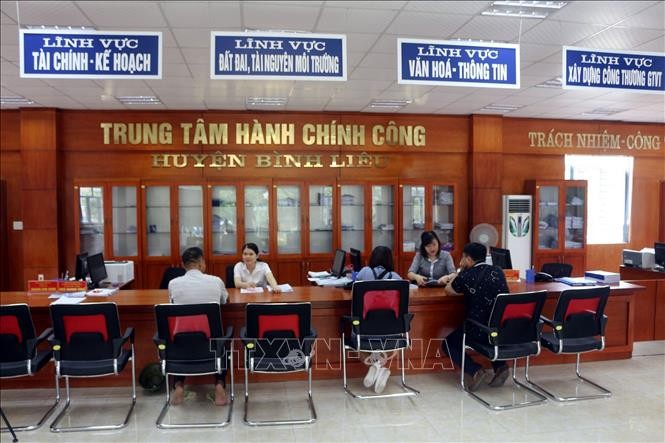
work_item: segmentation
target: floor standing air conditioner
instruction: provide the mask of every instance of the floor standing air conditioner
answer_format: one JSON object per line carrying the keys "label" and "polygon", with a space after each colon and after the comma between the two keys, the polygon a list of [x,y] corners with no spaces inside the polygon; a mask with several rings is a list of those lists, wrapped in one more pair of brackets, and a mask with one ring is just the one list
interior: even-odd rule
{"label": "floor standing air conditioner", "polygon": [[519,269],[521,278],[524,278],[526,269],[531,269],[532,231],[532,197],[529,195],[503,195],[503,225],[502,242],[503,248],[510,250],[513,269]]}

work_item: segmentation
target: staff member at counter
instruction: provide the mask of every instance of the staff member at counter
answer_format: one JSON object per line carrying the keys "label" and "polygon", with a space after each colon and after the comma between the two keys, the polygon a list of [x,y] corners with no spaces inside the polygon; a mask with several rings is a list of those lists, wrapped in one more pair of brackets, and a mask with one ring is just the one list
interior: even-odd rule
{"label": "staff member at counter", "polygon": [[249,288],[270,286],[273,292],[281,292],[276,280],[268,264],[258,260],[259,254],[258,246],[254,243],[245,243],[242,248],[242,261],[237,263],[234,268],[234,283],[237,288]]}
{"label": "staff member at counter", "polygon": [[413,261],[408,271],[407,278],[415,283],[419,286],[424,286],[430,282],[435,282],[439,285],[445,285],[452,279],[455,274],[455,266],[451,255],[446,251],[441,251],[441,244],[437,234],[433,231],[424,231],[421,236],[421,241],[419,253],[414,256]]}

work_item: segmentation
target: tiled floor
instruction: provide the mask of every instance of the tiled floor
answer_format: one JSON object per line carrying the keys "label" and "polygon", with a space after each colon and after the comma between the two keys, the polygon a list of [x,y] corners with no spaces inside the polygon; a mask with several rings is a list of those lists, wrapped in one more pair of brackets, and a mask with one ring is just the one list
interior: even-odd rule
{"label": "tiled floor", "polygon": [[[19,433],[20,442],[131,442],[280,441],[507,441],[516,442],[665,441],[665,341],[636,343],[634,358],[628,360],[583,364],[583,374],[613,391],[612,398],[565,404],[547,403],[537,406],[502,412],[491,412],[459,390],[457,372],[409,376],[406,381],[422,392],[421,397],[377,400],[354,400],[344,393],[339,380],[314,381],[314,400],[319,418],[315,424],[309,425],[252,428],[243,424],[242,382],[237,385],[235,406],[232,425],[222,429],[157,430],[154,424],[163,402],[163,396],[139,393],[135,414],[126,429],[110,432],[53,434],[46,425],[37,431]],[[305,383],[252,384],[252,406],[257,418],[306,416]],[[87,420],[107,421],[121,420],[127,400],[124,389],[75,389],[73,396],[77,405],[71,420],[72,425],[83,424]],[[2,407],[14,424],[21,424],[33,417],[28,411],[32,405],[46,405],[50,392],[46,390],[22,391],[1,391]],[[195,386],[184,406],[177,408],[172,418],[190,417],[201,421],[211,418],[210,412],[223,416],[227,408],[215,408],[206,397],[206,386]],[[566,370],[568,376],[575,374],[573,365],[534,366],[531,376],[548,386]],[[510,392],[487,388],[485,394],[510,396]],[[2,443],[11,441],[7,433],[3,433]],[[360,379],[351,382],[362,390]]]}

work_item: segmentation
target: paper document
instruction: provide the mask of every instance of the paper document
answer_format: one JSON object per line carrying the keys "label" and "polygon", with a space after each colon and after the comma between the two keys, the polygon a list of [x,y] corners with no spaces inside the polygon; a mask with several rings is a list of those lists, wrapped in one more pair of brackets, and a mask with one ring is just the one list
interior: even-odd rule
{"label": "paper document", "polygon": [[52,303],[50,304],[80,304],[84,299],[85,301],[85,297],[72,297],[62,296]]}
{"label": "paper document", "polygon": [[118,292],[118,288],[98,288],[87,292],[85,296],[102,297],[107,297],[114,294]]}
{"label": "paper document", "polygon": [[80,291],[78,292],[72,292],[60,293],[62,292],[53,293],[47,298],[52,299],[57,299],[61,297],[74,297],[72,298],[79,297],[83,297],[87,296],[85,291]]}
{"label": "paper document", "polygon": [[252,288],[241,288],[240,292],[243,293],[247,294],[248,293],[260,293],[264,292],[264,291],[263,287],[256,287]]}
{"label": "paper document", "polygon": [[[278,285],[278,286],[281,292],[294,292],[293,288],[290,284],[286,283],[288,284],[284,284]],[[267,288],[269,292],[273,292],[272,286],[271,288],[270,286]]]}
{"label": "paper document", "polygon": [[326,271],[308,271],[308,276],[314,278],[323,278],[328,277],[331,275],[330,272]]}
{"label": "paper document", "polygon": [[350,278],[346,277],[342,277],[340,278],[335,278],[323,279],[316,281],[317,285],[322,286],[330,286],[335,287],[340,286],[344,286],[348,283],[351,283],[353,280]]}

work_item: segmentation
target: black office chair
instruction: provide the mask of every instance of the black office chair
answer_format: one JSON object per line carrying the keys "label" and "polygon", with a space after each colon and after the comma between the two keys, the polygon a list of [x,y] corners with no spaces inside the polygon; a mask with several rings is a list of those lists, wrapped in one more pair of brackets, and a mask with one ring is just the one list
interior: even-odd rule
{"label": "black office chair", "polygon": [[[157,332],[154,337],[154,341],[157,346],[162,370],[166,380],[166,401],[156,422],[157,428],[190,428],[223,427],[231,422],[234,394],[232,326],[228,326],[225,333],[222,325],[220,305],[216,303],[204,303],[200,304],[163,304],[155,306]],[[192,375],[222,374],[231,367],[231,388],[229,409],[226,419],[220,422],[164,424],[163,420],[170,406],[170,398],[169,375],[187,376]]]}
{"label": "black office chair", "polygon": [[[49,306],[53,325],[53,333],[49,338],[52,347],[56,370],[56,380],[64,376],[66,391],[66,405],[50,425],[51,432],[59,432],[93,430],[114,430],[124,428],[128,423],[136,402],[136,387],[134,353],[134,328],[128,327],[121,337],[120,332],[120,323],[116,303],[86,303],[75,305],[56,304]],[[118,424],[65,427],[58,427],[58,424],[68,410],[70,402],[69,378],[117,375],[125,368],[131,359],[132,382],[131,405],[123,422]],[[126,343],[130,343],[130,349],[125,348]]]}
{"label": "black office chair", "polygon": [[[503,410],[539,404],[546,401],[546,397],[516,379],[517,359],[539,355],[541,332],[543,323],[539,318],[547,296],[547,290],[508,294],[499,294],[495,300],[488,324],[482,324],[468,317],[464,323],[463,344],[463,353],[468,349],[475,350],[492,361],[513,360],[512,376],[513,386],[535,395],[538,399],[515,403],[515,392],[513,388],[513,401],[508,404],[497,405],[490,403],[475,392],[470,391],[466,386],[464,380],[464,357],[462,361],[460,381],[463,390],[490,409],[495,410]],[[467,334],[472,328],[485,334],[487,339],[478,339],[476,334]]]}
{"label": "black office chair", "polygon": [[529,357],[526,365],[525,374],[527,382],[538,388],[550,398],[556,401],[563,402],[610,397],[611,391],[582,376],[580,372],[580,354],[585,352],[602,351],[605,346],[605,331],[607,320],[604,311],[610,292],[609,286],[564,290],[560,296],[552,319],[541,317],[546,324],[552,328],[552,332],[542,333],[541,344],[556,354],[576,354],[576,375],[578,379],[596,388],[601,393],[588,395],[560,396],[531,381],[529,377]]}
{"label": "black office chair", "polygon": [[[40,371],[50,360],[52,356],[51,349],[38,350],[38,346],[45,341],[52,331],[52,327],[46,329],[37,337],[29,308],[27,304],[0,305],[0,379],[31,376]],[[55,403],[50,407],[36,424],[28,425],[12,426],[0,429],[2,432],[9,431],[29,431],[39,429],[56,408],[60,400],[59,385],[55,379]]]}
{"label": "black office chair", "polygon": [[181,276],[185,275],[186,271],[184,268],[178,267],[167,267],[164,272],[162,279],[160,283],[159,289],[168,289],[169,282],[173,279]]}
{"label": "black office chair", "polygon": [[[311,303],[283,303],[255,304],[251,303],[246,305],[246,326],[241,329],[240,337],[244,344],[245,374],[245,402],[244,423],[254,426],[298,424],[307,424],[315,422],[317,417],[312,398],[312,357],[317,333],[311,326]],[[286,420],[253,420],[249,418],[249,373],[286,373],[307,371],[308,379],[308,393],[307,398],[310,414],[309,418]]]}
{"label": "black office chair", "polygon": [[[374,280],[353,282],[352,293],[352,310],[351,315],[342,317],[342,340],[343,386],[345,391],[353,397],[362,399],[373,398],[381,398],[418,395],[419,391],[405,384],[405,361],[404,350],[411,346],[409,332],[413,314],[408,312],[409,296],[409,282],[405,280]],[[401,361],[401,387],[403,392],[388,394],[378,394],[366,395],[353,393],[347,384],[346,355],[348,351],[374,353],[400,351]]]}
{"label": "black office chair", "polygon": [[235,264],[230,264],[226,266],[225,271],[225,280],[226,288],[235,288],[234,275],[234,270]]}
{"label": "black office chair", "polygon": [[554,278],[570,277],[572,273],[573,267],[572,265],[565,263],[559,263],[553,262],[551,263],[544,263],[541,268],[541,272],[551,275],[553,279]]}

